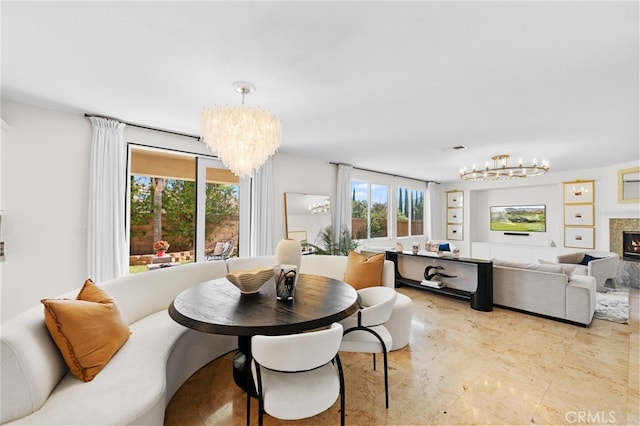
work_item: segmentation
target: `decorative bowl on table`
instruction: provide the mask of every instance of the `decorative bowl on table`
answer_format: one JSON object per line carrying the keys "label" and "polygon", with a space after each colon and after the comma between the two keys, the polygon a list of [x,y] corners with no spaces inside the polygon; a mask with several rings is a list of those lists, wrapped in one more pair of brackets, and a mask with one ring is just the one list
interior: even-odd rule
{"label": "decorative bowl on table", "polygon": [[240,290],[244,294],[254,294],[259,292],[261,286],[273,276],[274,272],[273,268],[260,268],[252,270],[237,270],[226,274],[226,278]]}

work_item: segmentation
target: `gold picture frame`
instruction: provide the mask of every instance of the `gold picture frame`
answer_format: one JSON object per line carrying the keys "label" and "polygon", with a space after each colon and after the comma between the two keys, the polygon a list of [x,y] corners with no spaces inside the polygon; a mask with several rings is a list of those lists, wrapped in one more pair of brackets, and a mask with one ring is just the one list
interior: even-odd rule
{"label": "gold picture frame", "polygon": [[619,203],[640,203],[640,167],[635,167],[633,168],[623,169],[618,171],[618,199]]}
{"label": "gold picture frame", "polygon": [[564,204],[577,204],[594,203],[595,198],[594,195],[594,180],[577,180],[575,181],[563,182],[564,186]]}
{"label": "gold picture frame", "polygon": [[463,207],[463,204],[464,192],[460,190],[454,190],[450,191],[446,191],[447,195],[447,207]]}
{"label": "gold picture frame", "polygon": [[587,249],[594,249],[595,245],[595,227],[565,227],[565,231],[564,246],[567,247]]}
{"label": "gold picture frame", "polygon": [[448,224],[447,227],[447,239],[450,240],[463,240],[463,225],[461,224]]}
{"label": "gold picture frame", "polygon": [[564,206],[564,226],[594,226],[594,204],[569,204]]}
{"label": "gold picture frame", "polygon": [[448,208],[447,213],[447,223],[450,224],[459,224],[463,223],[463,208],[459,208],[455,207],[457,208]]}

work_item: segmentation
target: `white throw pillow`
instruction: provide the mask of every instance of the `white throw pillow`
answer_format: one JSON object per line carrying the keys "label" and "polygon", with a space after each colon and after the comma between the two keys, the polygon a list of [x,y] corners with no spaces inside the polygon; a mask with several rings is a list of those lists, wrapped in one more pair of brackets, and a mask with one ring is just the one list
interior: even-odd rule
{"label": "white throw pillow", "polygon": [[550,265],[546,265],[535,263],[517,262],[499,259],[491,259],[494,266],[506,267],[513,268],[530,270],[534,270],[542,272],[557,273],[564,273],[562,266],[558,264]]}

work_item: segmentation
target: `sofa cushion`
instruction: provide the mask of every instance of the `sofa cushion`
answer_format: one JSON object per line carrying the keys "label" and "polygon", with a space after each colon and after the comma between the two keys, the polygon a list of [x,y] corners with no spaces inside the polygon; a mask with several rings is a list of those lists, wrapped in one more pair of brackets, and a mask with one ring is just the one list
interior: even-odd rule
{"label": "sofa cushion", "polygon": [[573,253],[564,254],[560,256],[559,257],[560,263],[575,264],[580,264],[585,254],[585,252],[575,252]]}
{"label": "sofa cushion", "polygon": [[579,264],[587,266],[590,261],[595,260],[602,259],[599,257],[595,257],[585,253],[583,258],[579,263]]}
{"label": "sofa cushion", "polygon": [[491,259],[494,266],[508,267],[512,268],[532,270],[543,272],[556,273],[565,274],[562,266],[558,264],[551,265],[549,264],[527,263],[523,262],[515,262],[506,260],[498,259]]}
{"label": "sofa cushion", "polygon": [[112,357],[129,338],[130,330],[112,299],[89,279],[87,279],[75,300],[69,299],[43,299],[45,323],[72,374],[80,380],[86,382],[90,381],[102,370]]}
{"label": "sofa cushion", "polygon": [[368,258],[354,251],[350,251],[347,258],[347,264],[344,275],[344,281],[353,286],[356,290],[369,287],[382,285],[382,274],[385,257],[385,253],[378,253]]}
{"label": "sofa cushion", "polygon": [[557,265],[561,266],[564,274],[566,274],[570,281],[572,277],[575,270],[578,265],[564,264],[559,264],[555,262],[547,261],[543,259],[539,259],[538,262],[541,264],[553,265]]}
{"label": "sofa cushion", "polygon": [[578,264],[573,266],[575,266],[575,269],[574,274],[584,275],[588,275],[588,267],[584,265]]}

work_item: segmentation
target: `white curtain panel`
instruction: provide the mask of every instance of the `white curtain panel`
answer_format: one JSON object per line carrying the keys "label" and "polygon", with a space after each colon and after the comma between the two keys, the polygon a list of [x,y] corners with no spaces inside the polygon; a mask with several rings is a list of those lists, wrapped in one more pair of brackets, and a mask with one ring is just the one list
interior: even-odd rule
{"label": "white curtain panel", "polygon": [[273,225],[273,184],[272,159],[270,156],[265,164],[253,174],[251,194],[251,225],[250,248],[250,256],[265,256],[274,254]]}
{"label": "white curtain panel", "polygon": [[[437,184],[433,182],[428,182],[425,200],[425,206],[428,213],[433,211],[432,201],[437,199],[435,191],[436,191]],[[434,221],[435,220],[433,214],[429,213],[427,214],[428,220],[425,221],[425,227],[424,232],[428,240],[434,239],[433,233]]]}
{"label": "white curtain panel", "polygon": [[128,243],[128,237],[126,233],[125,214],[126,180],[126,145],[124,139],[124,132],[125,124],[118,121],[103,118],[91,117],[93,132],[90,159],[88,222],[88,275],[97,283],[122,276],[127,275]]}
{"label": "white curtain panel", "polygon": [[347,164],[337,164],[337,181],[336,196],[334,212],[334,220],[333,224],[334,228],[334,238],[337,242],[339,238],[341,230],[345,228],[351,231],[352,200],[351,185],[352,166]]}

